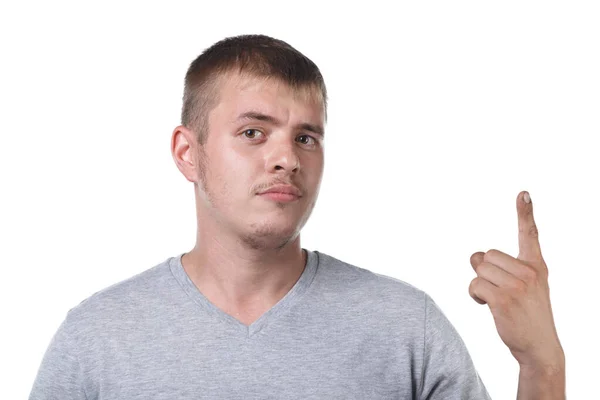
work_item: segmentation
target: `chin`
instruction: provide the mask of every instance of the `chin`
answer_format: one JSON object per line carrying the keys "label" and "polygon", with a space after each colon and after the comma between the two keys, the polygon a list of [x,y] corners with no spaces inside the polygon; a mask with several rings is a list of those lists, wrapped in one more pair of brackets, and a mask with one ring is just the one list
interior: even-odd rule
{"label": "chin", "polygon": [[250,231],[243,235],[242,240],[251,247],[255,249],[279,249],[296,239],[299,234],[299,230],[297,224],[290,224],[282,225],[265,222],[257,223],[251,225]]}

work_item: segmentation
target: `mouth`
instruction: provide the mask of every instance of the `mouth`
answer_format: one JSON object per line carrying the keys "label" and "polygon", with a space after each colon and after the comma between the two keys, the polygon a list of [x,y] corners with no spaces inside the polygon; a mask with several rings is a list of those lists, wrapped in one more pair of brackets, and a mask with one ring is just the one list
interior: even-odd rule
{"label": "mouth", "polygon": [[301,197],[300,196],[293,194],[289,193],[273,192],[266,192],[258,195],[268,200],[279,202],[292,202],[297,200]]}
{"label": "mouth", "polygon": [[268,200],[279,202],[292,202],[297,200],[302,197],[302,192],[299,188],[294,185],[290,184],[278,184],[273,186],[258,194],[264,198]]}

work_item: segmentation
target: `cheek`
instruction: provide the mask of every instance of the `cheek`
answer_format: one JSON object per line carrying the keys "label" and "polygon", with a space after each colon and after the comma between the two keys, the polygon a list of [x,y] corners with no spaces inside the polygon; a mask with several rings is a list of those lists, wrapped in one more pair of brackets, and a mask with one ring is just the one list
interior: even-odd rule
{"label": "cheek", "polygon": [[258,175],[257,174],[257,162],[253,162],[248,158],[231,150],[220,154],[218,171],[214,176],[214,186],[220,194],[224,202],[233,203],[237,199],[243,201],[250,195],[257,182]]}
{"label": "cheek", "polygon": [[306,183],[312,187],[319,187],[323,175],[324,169],[324,161],[322,157],[314,157],[314,158],[306,160],[307,164],[306,172],[307,178],[306,176],[307,181]]}

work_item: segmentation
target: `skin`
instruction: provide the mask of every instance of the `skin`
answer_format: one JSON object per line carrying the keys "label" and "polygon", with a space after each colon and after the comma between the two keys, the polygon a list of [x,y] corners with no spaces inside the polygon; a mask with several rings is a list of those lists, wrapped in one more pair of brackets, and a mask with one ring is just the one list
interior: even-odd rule
{"label": "skin", "polygon": [[[179,170],[194,185],[197,219],[197,234],[195,247],[181,258],[183,267],[195,285],[213,304],[245,325],[250,325],[279,301],[295,284],[304,270],[307,258],[300,245],[300,231],[308,219],[317,201],[324,165],[323,136],[306,129],[324,130],[324,108],[317,94],[307,90],[295,90],[277,80],[230,74],[219,81],[219,103],[209,112],[208,137],[203,145],[198,144],[195,133],[185,126],[174,128],[171,143],[172,156]],[[550,304],[547,267],[542,257],[531,203],[524,200],[526,192],[520,192],[517,199],[520,254],[515,258],[494,249],[472,254],[470,261],[477,275],[469,287],[469,293],[477,303],[488,305],[493,315],[498,333],[520,365],[518,399],[565,399],[564,354],[556,332]],[[280,203],[258,196],[258,192],[278,183],[291,184],[301,189],[302,197],[293,203]],[[239,120],[239,116],[250,111],[269,116],[272,120],[250,118]]]}
{"label": "skin", "polygon": [[[299,125],[307,124],[322,132],[324,124],[324,108],[316,93],[311,96],[310,90],[295,90],[277,80],[230,74],[220,81],[218,104],[209,112],[208,135],[204,145],[198,145],[195,133],[183,126],[176,127],[172,135],[171,148],[174,160],[181,173],[194,184],[198,227],[195,247],[182,257],[182,264],[193,282],[212,303],[248,326],[279,301],[293,286],[303,272],[306,262],[306,254],[301,250],[300,231],[308,219],[316,203],[324,167],[324,145],[322,136]],[[291,203],[274,202],[256,194],[275,184],[292,184],[300,189],[302,197]],[[251,111],[271,117],[275,121],[266,121],[250,118],[238,120],[238,116]]]}
{"label": "skin", "polygon": [[495,249],[472,254],[470,261],[477,275],[472,281],[469,287],[470,296],[480,304],[487,304],[493,316],[499,335],[520,365],[520,373],[517,399],[565,399],[565,356],[556,331],[550,300],[548,280],[548,268],[542,256],[537,227],[533,215],[533,203],[528,192],[522,191],[517,197],[518,235],[519,253],[516,258]]}

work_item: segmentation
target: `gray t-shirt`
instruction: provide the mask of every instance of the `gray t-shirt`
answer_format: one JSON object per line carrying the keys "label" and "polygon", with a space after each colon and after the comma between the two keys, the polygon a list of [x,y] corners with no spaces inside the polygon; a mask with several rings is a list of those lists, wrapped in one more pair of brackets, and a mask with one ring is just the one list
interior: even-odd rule
{"label": "gray t-shirt", "polygon": [[30,399],[93,400],[178,399],[361,399],[486,399],[490,398],[459,335],[440,309],[426,293],[402,281],[351,265],[318,251],[307,251],[307,263],[302,275],[286,296],[248,327],[215,306],[197,289],[182,267],[181,255],[171,258],[137,275],[94,294],[69,311],[46,351],[31,392]]}

